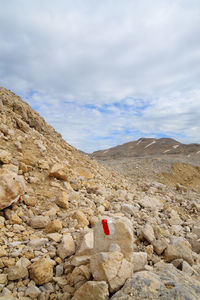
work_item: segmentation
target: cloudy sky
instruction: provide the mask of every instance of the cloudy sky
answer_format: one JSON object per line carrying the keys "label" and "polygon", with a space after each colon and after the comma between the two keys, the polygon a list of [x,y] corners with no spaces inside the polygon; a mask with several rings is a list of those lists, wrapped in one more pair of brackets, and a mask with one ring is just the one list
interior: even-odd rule
{"label": "cloudy sky", "polygon": [[19,95],[44,117],[47,122],[63,135],[67,142],[84,151],[89,152],[110,147],[143,137],[171,137],[185,143],[195,142],[200,144],[200,0],[52,0],[0,0],[0,85],[12,90]]}

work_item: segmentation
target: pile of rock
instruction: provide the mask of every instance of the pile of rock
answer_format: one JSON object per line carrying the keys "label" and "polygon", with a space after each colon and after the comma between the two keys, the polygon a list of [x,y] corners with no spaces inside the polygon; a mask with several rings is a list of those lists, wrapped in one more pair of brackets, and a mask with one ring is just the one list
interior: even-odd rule
{"label": "pile of rock", "polygon": [[[91,299],[102,300],[110,298],[119,299],[133,298],[138,299],[175,299],[181,297],[200,298],[199,282],[200,276],[200,194],[183,188],[174,188],[155,182],[131,182],[113,171],[107,170],[69,145],[25,103],[9,91],[0,88],[0,149],[0,292],[0,299],[37,299],[41,300],[54,299]],[[110,235],[105,234],[101,220],[107,219]]]}

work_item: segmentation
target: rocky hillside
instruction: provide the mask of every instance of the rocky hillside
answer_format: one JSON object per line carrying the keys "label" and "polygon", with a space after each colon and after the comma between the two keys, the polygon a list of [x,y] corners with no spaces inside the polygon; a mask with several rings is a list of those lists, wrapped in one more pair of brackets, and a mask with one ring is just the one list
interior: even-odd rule
{"label": "rocky hillside", "polygon": [[24,102],[17,96],[4,88],[0,88],[0,235],[0,299],[37,299],[41,300],[54,299],[92,300],[121,299],[200,299],[200,194],[178,183],[173,187],[148,179],[133,182],[114,171],[107,169],[66,143],[58,133]]}
{"label": "rocky hillside", "polygon": [[101,160],[106,160],[131,157],[143,157],[151,155],[166,155],[179,154],[187,156],[194,155],[200,156],[200,144],[182,144],[173,139],[169,138],[162,138],[158,139],[150,138],[140,138],[139,140],[123,144],[109,149],[97,151],[91,154],[92,157]]}

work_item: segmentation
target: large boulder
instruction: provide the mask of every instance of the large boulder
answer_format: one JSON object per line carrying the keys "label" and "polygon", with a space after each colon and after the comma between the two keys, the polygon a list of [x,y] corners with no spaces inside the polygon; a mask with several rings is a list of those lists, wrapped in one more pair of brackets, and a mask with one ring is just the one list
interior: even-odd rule
{"label": "large boulder", "polygon": [[110,230],[110,234],[106,235],[103,229],[102,222],[101,220],[97,222],[94,228],[94,247],[93,252],[94,254],[100,252],[107,252],[111,251],[116,250],[122,253],[124,257],[127,261],[131,261],[133,252],[133,247],[134,241],[132,227],[130,221],[126,218],[114,218],[116,219],[112,219],[108,220],[108,222]]}
{"label": "large boulder", "polygon": [[18,176],[17,174],[11,171],[1,169],[0,172],[0,210],[1,210],[9,206],[13,203],[18,201],[20,198],[20,196],[24,194],[24,181],[22,176]]}

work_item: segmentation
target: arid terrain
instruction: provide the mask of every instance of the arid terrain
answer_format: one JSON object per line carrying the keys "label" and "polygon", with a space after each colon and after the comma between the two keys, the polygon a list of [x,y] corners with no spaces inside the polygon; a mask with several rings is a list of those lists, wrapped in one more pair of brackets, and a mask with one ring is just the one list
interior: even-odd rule
{"label": "arid terrain", "polygon": [[200,144],[182,144],[173,139],[165,138],[158,139],[142,138],[134,142],[130,142],[110,149],[94,152],[91,156],[96,159],[105,166],[116,170],[121,174],[133,181],[145,181],[143,180],[150,181],[155,180],[168,185],[169,186],[174,186],[179,183],[200,193]]}
{"label": "arid terrain", "polygon": [[162,299],[195,300],[200,298],[200,220],[199,157],[200,145],[187,146],[170,139],[162,141],[164,146],[159,146],[159,141],[142,139],[133,143],[141,148],[133,155],[128,151],[124,157],[119,150],[107,158],[99,151],[91,157],[80,152],[70,145],[26,103],[9,90],[0,87],[0,299],[21,300],[31,299],[46,300],[50,299],[97,300]]}

